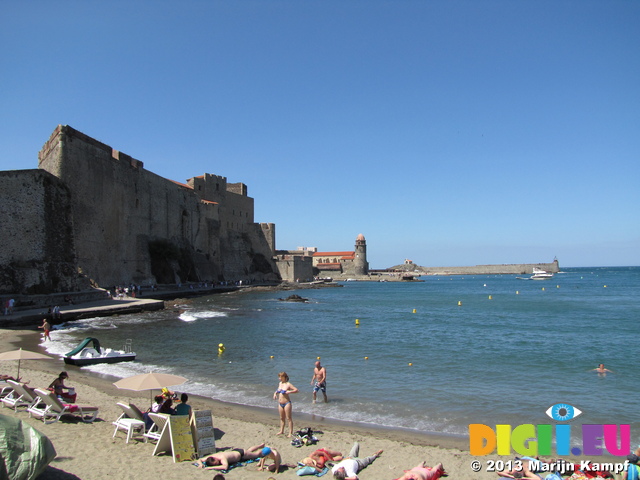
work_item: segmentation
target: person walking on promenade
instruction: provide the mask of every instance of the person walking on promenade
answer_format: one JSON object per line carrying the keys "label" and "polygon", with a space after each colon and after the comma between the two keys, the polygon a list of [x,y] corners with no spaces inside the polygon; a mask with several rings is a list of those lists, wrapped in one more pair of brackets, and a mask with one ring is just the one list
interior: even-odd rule
{"label": "person walking on promenade", "polygon": [[312,379],[311,381],[311,385],[314,385],[313,392],[313,403],[316,403],[317,392],[320,390],[322,391],[324,398],[324,402],[327,403],[328,399],[326,392],[326,379],[327,377],[326,368],[322,366],[320,361],[316,361]]}

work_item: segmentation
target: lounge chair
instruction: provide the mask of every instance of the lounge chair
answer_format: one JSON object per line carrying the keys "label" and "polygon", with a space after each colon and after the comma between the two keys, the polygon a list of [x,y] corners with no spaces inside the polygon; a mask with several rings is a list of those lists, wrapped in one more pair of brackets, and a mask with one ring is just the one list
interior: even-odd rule
{"label": "lounge chair", "polygon": [[5,396],[13,391],[13,386],[9,384],[4,381],[0,381],[0,398],[5,397]]}
{"label": "lounge chair", "polygon": [[112,437],[115,437],[119,429],[125,431],[127,435],[126,440],[126,444],[137,433],[143,436],[146,443],[147,439],[145,435],[145,423],[143,415],[135,405],[130,404],[116,403],[121,408],[123,412],[117,420],[111,423],[116,426]]}
{"label": "lounge chair", "polygon": [[[51,392],[38,389],[34,390],[38,397],[28,409],[30,416],[41,417],[45,424],[53,423],[59,421],[61,416],[66,415],[78,415],[84,422],[89,423],[93,422],[96,418],[100,409],[94,406],[75,404],[68,405],[61,403],[59,399]],[[39,405],[37,400],[41,401],[45,405]],[[52,418],[54,420],[47,421],[48,418]]]}
{"label": "lounge chair", "polygon": [[153,413],[149,413],[149,418],[153,419],[153,426],[143,435],[147,438],[153,440],[159,440],[165,425],[169,419],[170,415],[165,414]]}
{"label": "lounge chair", "polygon": [[5,381],[11,386],[13,390],[1,399],[3,406],[7,405],[17,411],[19,407],[28,407],[33,403],[37,396],[33,389],[12,380]]}

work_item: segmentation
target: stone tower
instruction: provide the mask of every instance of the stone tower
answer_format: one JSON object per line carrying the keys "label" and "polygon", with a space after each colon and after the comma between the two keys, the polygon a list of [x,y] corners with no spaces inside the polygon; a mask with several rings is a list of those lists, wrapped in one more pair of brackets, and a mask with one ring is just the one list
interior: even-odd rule
{"label": "stone tower", "polygon": [[367,261],[366,252],[366,242],[365,238],[363,234],[359,234],[356,239],[355,247],[354,270],[355,275],[367,275],[369,270],[369,266]]}

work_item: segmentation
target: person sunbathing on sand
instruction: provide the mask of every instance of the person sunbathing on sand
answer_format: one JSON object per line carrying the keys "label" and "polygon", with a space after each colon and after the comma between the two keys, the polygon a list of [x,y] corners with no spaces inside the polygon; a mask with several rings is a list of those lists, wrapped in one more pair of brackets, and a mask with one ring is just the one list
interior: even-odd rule
{"label": "person sunbathing on sand", "polygon": [[530,462],[526,461],[512,470],[497,472],[498,476],[503,477],[514,479],[531,480],[542,480],[543,477],[535,473],[529,468]]}
{"label": "person sunbathing on sand", "polygon": [[199,466],[200,468],[224,471],[228,470],[232,464],[250,460],[255,460],[261,457],[266,449],[264,442],[262,444],[250,447],[249,449],[235,448],[208,456],[207,458],[198,460]]}
{"label": "person sunbathing on sand", "polygon": [[326,448],[316,450],[307,457],[304,458],[300,463],[307,466],[310,466],[316,469],[316,472],[321,472],[324,468],[326,463],[332,461],[342,461],[343,457],[341,452],[331,450]]}
{"label": "person sunbathing on sand", "polygon": [[438,480],[441,476],[446,475],[446,473],[441,463],[436,464],[436,466],[432,467],[428,467],[424,461],[415,467],[410,470],[406,470],[404,474],[396,480]]}
{"label": "person sunbathing on sand", "polygon": [[348,457],[333,467],[332,472],[335,479],[340,480],[358,480],[358,476],[357,473],[375,461],[383,452],[381,449],[372,455],[364,458],[359,458],[359,443],[355,442],[350,452]]}

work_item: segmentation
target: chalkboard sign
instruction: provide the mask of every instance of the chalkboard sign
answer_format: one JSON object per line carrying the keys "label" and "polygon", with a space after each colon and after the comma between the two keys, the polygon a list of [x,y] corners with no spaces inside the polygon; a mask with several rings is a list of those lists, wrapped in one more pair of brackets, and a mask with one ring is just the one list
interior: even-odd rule
{"label": "chalkboard sign", "polygon": [[195,447],[198,457],[202,457],[216,452],[213,422],[211,410],[198,410],[193,412],[191,419],[191,430]]}

